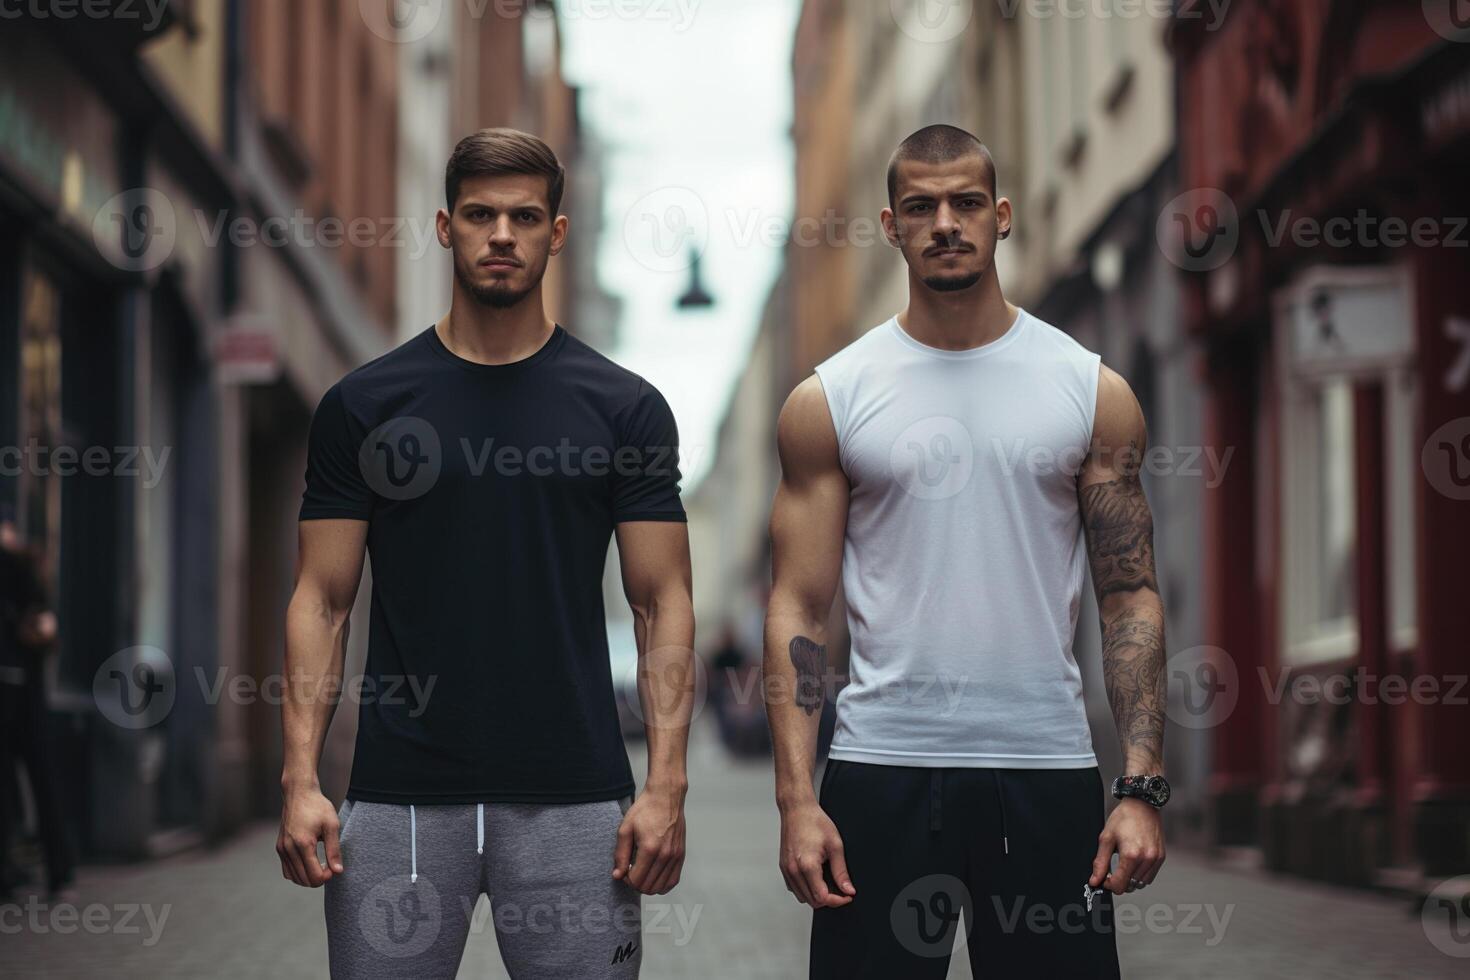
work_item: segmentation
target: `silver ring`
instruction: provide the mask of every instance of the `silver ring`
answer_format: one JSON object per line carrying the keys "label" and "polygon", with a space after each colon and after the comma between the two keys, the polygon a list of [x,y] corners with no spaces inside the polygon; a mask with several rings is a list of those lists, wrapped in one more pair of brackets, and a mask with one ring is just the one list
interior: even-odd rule
{"label": "silver ring", "polygon": [[1130,878],[1129,881],[1130,886],[1139,889],[1146,887],[1146,883],[1136,878]]}

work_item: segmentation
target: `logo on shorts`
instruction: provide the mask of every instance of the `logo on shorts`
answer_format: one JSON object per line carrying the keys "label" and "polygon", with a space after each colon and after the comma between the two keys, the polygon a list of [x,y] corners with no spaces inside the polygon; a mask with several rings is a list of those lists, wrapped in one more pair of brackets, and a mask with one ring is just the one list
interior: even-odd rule
{"label": "logo on shorts", "polygon": [[611,964],[618,964],[630,960],[636,952],[638,948],[636,942],[631,941],[626,944],[615,949],[612,957]]}

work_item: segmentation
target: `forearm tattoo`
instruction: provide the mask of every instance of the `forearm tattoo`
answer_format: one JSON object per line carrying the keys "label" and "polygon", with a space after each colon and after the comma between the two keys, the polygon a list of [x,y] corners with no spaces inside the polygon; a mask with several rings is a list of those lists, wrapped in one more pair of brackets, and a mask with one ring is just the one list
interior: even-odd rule
{"label": "forearm tattoo", "polygon": [[825,694],[822,683],[825,665],[826,648],[807,637],[798,635],[791,640],[789,646],[789,655],[796,672],[795,700],[804,710],[808,716],[821,709]]}
{"label": "forearm tattoo", "polygon": [[[1107,692],[1124,750],[1161,763],[1167,685],[1162,607],[1159,601],[1152,542],[1152,517],[1136,470],[1114,480],[1088,486],[1079,495],[1093,579],[1102,618],[1102,659]],[[1150,601],[1126,601],[1143,597]]]}

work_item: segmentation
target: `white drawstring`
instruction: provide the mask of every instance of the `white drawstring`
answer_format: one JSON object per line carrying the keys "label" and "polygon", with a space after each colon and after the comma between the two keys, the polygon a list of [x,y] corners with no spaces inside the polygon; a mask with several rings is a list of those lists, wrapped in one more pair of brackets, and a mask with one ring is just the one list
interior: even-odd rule
{"label": "white drawstring", "polygon": [[477,853],[482,855],[484,842],[484,804],[482,803],[477,805]]}
{"label": "white drawstring", "polygon": [[410,810],[411,832],[411,883],[416,883],[417,878],[416,859],[416,814],[414,805],[410,804]]}

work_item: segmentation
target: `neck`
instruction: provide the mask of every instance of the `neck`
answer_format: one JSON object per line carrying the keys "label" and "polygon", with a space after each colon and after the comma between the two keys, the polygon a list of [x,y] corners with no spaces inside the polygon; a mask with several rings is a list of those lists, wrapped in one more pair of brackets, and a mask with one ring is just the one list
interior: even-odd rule
{"label": "neck", "polygon": [[898,315],[898,322],[913,338],[926,345],[941,349],[962,350],[982,346],[1005,335],[1020,311],[1005,300],[993,264],[976,284],[966,289],[952,292],[935,291],[910,273],[908,306]]}
{"label": "neck", "polygon": [[515,306],[503,308],[490,307],[477,301],[455,282],[450,311],[435,326],[439,338],[451,352],[467,360],[487,364],[511,363],[531,356],[545,344],[554,330],[555,323],[545,315],[540,284]]}

